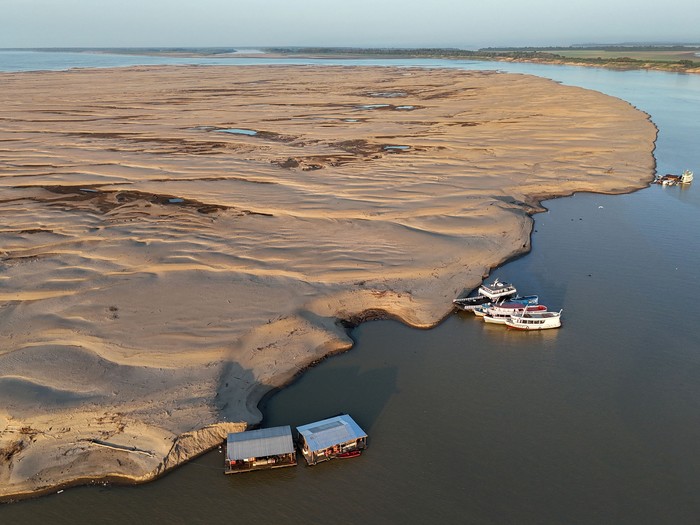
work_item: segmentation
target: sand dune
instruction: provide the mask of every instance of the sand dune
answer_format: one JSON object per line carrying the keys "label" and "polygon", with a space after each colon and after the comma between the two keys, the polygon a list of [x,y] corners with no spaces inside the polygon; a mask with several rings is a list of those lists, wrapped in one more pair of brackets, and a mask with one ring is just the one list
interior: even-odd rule
{"label": "sand dune", "polygon": [[30,493],[85,479],[147,480],[216,444],[226,433],[260,421],[257,403],[266,390],[283,384],[320,357],[352,346],[344,324],[390,315],[420,327],[431,327],[450,311],[452,297],[477,285],[493,266],[529,249],[530,217],[540,198],[581,191],[626,192],[643,186],[653,177],[655,129],[644,114],[618,99],[524,75],[418,69],[305,67],[155,67],[0,74],[0,471],[0,498]]}

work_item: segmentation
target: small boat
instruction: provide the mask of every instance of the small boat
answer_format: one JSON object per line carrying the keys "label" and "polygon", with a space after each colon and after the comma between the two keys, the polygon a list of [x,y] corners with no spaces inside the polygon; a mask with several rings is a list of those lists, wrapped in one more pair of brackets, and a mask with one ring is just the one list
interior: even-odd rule
{"label": "small boat", "polygon": [[483,317],[487,314],[489,309],[491,305],[489,302],[488,304],[484,305],[473,310],[472,311],[476,317]]}
{"label": "small boat", "polygon": [[534,313],[545,312],[547,311],[547,307],[543,305],[532,305],[528,306],[517,304],[502,304],[504,305],[494,306],[489,308],[483,318],[484,321],[488,323],[505,324],[512,316],[524,313]]}
{"label": "small boat", "polygon": [[505,323],[507,327],[523,330],[540,330],[558,328],[561,326],[561,316],[562,310],[558,312],[551,312],[547,311],[539,312],[524,312],[512,315]]}
{"label": "small boat", "polygon": [[507,301],[511,303],[519,303],[525,305],[537,305],[540,298],[536,295],[529,295],[527,296],[519,296],[508,298]]}
{"label": "small boat", "polygon": [[685,170],[681,175],[679,179],[679,183],[684,184],[686,184],[692,182],[694,177],[693,172],[689,170]]}
{"label": "small boat", "polygon": [[344,452],[335,455],[334,457],[344,459],[357,457],[361,455],[361,450],[352,450]]}

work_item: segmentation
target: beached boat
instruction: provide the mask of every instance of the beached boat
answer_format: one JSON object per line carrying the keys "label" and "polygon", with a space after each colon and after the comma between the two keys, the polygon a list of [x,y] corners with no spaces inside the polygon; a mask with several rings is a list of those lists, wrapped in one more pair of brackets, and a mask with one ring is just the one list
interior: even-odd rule
{"label": "beached boat", "polygon": [[515,303],[516,304],[504,304],[488,308],[483,318],[484,321],[488,323],[505,324],[508,319],[515,315],[518,315],[522,313],[530,313],[545,312],[547,311],[547,307],[543,305],[530,305],[528,306]]}
{"label": "beached boat", "polygon": [[523,330],[540,330],[558,328],[561,326],[561,316],[562,310],[558,312],[551,312],[547,311],[539,312],[524,312],[510,316],[505,322],[507,327]]}

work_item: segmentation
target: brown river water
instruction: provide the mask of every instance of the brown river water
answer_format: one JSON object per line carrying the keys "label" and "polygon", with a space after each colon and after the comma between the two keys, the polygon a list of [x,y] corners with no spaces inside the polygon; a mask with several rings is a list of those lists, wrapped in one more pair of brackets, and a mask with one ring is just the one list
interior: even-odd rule
{"label": "brown river water", "polygon": [[700,348],[697,327],[691,313],[698,296],[699,230],[697,191],[655,186],[628,196],[581,195],[546,203],[551,211],[536,216],[532,253],[495,270],[494,275],[514,281],[523,293],[539,293],[542,304],[564,309],[562,329],[529,334],[485,324],[470,314],[453,314],[433,330],[416,330],[391,321],[368,322],[351,332],[357,344],[349,353],[329,358],[262,404],[266,425],[298,425],[343,411],[349,412],[370,435],[369,449],[358,459],[224,477],[222,452],[214,451],[152,483],[136,487],[97,486],[69,489],[59,494],[0,507],[1,523],[143,523],[161,519],[173,523],[207,523],[227,520],[267,523],[694,523],[700,515],[700,504],[694,491],[700,482]]}

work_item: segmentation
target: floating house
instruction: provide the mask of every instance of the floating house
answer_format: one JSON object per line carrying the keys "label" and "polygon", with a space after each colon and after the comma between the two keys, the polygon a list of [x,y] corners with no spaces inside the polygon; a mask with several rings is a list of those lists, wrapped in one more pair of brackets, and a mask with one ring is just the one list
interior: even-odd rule
{"label": "floating house", "polygon": [[343,414],[317,422],[297,427],[299,435],[298,443],[302,453],[308,465],[314,465],[319,462],[336,458],[356,457],[367,447],[367,435],[349,415]]}
{"label": "floating house", "polygon": [[225,473],[227,474],[257,470],[276,468],[296,465],[296,454],[290,426],[282,426],[229,434],[227,438],[226,460]]}

